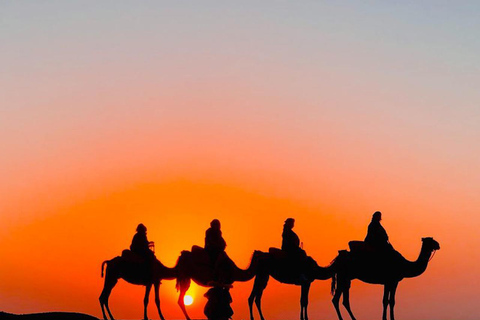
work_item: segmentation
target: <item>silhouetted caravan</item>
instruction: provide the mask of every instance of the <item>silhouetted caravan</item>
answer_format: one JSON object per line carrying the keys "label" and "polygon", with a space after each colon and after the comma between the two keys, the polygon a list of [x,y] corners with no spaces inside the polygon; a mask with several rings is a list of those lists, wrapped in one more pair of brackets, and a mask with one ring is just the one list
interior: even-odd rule
{"label": "silhouetted caravan", "polygon": [[332,300],[339,319],[343,319],[340,312],[339,305],[340,298],[343,293],[343,304],[350,316],[352,320],[356,320],[350,308],[349,295],[351,280],[358,279],[364,282],[372,284],[380,284],[384,285],[383,307],[383,314],[382,319],[387,320],[387,307],[390,306],[390,319],[394,320],[395,295],[398,284],[402,279],[415,277],[421,275],[425,270],[435,251],[440,249],[439,243],[430,237],[422,238],[422,246],[418,259],[412,262],[405,259],[401,254],[396,251],[392,251],[380,254],[374,251],[356,249],[358,242],[354,242],[350,252],[342,250],[334,261],[336,272],[336,276],[332,278],[332,288],[334,295]]}
{"label": "silhouetted caravan", "polygon": [[327,280],[334,276],[334,270],[335,266],[332,264],[326,267],[320,267],[313,258],[307,256],[305,252],[299,247],[300,241],[298,237],[293,231],[294,219],[288,218],[285,222],[284,229],[282,235],[282,249],[274,248],[270,248],[268,253],[258,251],[254,252],[258,259],[254,284],[252,291],[248,299],[251,320],[254,320],[253,311],[253,301],[256,304],[261,320],[265,319],[262,312],[261,305],[261,300],[263,292],[267,285],[270,276],[281,283],[290,284],[301,286],[301,296],[300,301],[301,309],[300,318],[303,320],[308,320],[308,314],[307,310],[308,304],[308,296],[311,283],[315,280]]}
{"label": "silhouetted caravan", "polygon": [[107,264],[104,286],[99,299],[104,319],[108,320],[105,310],[106,309],[111,319],[113,320],[114,318],[109,308],[108,301],[112,290],[118,281],[118,279],[123,279],[132,284],[146,286],[144,301],[144,320],[148,319],[147,312],[150,291],[153,284],[155,292],[155,301],[160,318],[164,320],[160,307],[159,290],[162,279],[174,280],[176,276],[176,272],[175,268],[169,268],[163,265],[149,248],[153,246],[153,242],[149,242],[146,237],[146,228],[141,223],[137,228],[137,232],[132,241],[131,250],[123,250],[122,256],[118,256],[110,260],[107,260],[102,263],[101,276],[104,277],[104,268]]}

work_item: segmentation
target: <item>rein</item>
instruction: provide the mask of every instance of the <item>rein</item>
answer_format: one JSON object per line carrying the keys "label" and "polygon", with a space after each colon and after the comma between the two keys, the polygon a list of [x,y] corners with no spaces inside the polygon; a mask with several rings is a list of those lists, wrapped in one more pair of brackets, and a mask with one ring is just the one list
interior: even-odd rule
{"label": "rein", "polygon": [[431,256],[428,261],[430,262],[433,258],[434,257],[437,250],[433,250],[433,252]]}

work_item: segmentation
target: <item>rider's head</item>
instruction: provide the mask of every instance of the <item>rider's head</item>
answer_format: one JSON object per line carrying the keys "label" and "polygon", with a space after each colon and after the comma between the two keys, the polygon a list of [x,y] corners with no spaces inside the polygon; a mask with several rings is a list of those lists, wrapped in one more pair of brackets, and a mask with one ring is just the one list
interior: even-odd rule
{"label": "rider's head", "polygon": [[210,224],[211,228],[218,230],[220,230],[221,226],[220,221],[217,219],[213,219],[215,220],[212,220]]}
{"label": "rider's head", "polygon": [[136,230],[137,232],[146,233],[147,229],[141,222],[137,227]]}
{"label": "rider's head", "polygon": [[373,215],[372,217],[372,221],[376,221],[378,222],[382,220],[382,216],[381,218],[382,215],[380,211],[376,211]]}
{"label": "rider's head", "polygon": [[295,221],[293,218],[289,218],[285,220],[284,227],[289,229],[293,229]]}

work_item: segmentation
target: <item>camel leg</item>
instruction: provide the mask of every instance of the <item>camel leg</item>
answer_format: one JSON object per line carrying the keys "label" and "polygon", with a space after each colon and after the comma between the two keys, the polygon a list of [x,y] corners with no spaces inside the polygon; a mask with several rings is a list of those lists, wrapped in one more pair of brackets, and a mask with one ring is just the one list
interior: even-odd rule
{"label": "camel leg", "polygon": [[332,302],[334,306],[339,320],[343,320],[340,309],[339,304],[340,298],[343,292],[342,293],[343,288],[339,285],[337,283],[337,287],[335,291],[334,295],[332,299]]}
{"label": "camel leg", "polygon": [[161,320],[165,320],[165,319],[161,311],[160,304],[159,290],[160,286],[160,282],[159,281],[154,284],[155,296],[155,301],[157,308],[159,316]]}
{"label": "camel leg", "polygon": [[387,309],[389,302],[389,298],[390,286],[389,284],[385,284],[384,287],[384,293],[382,303],[383,303],[383,307],[382,320],[387,320]]}
{"label": "camel leg", "polygon": [[144,320],[148,320],[147,311],[147,309],[149,301],[149,296],[151,289],[152,285],[151,283],[146,285],[146,289],[144,299]]}
{"label": "camel leg", "polygon": [[104,287],[101,294],[99,298],[100,303],[104,319],[108,320],[108,318],[105,312],[105,308],[106,309],[111,320],[115,320],[109,308],[108,301],[112,290],[116,284],[118,280],[109,275],[107,269],[107,273],[105,277]]}
{"label": "camel leg", "polygon": [[191,320],[192,319],[188,316],[184,302],[184,298],[186,293],[190,286],[191,280],[192,279],[187,279],[180,282],[180,292],[178,300],[178,303],[187,320]]}
{"label": "camel leg", "polygon": [[308,299],[309,291],[311,283],[309,281],[308,283],[301,286],[301,300],[300,298],[301,310],[300,319],[303,320],[308,320],[308,315],[307,311],[308,303]]}
{"label": "camel leg", "polygon": [[255,285],[252,289],[251,293],[248,299],[249,310],[250,316],[250,320],[254,320],[253,311],[253,304],[255,297],[257,293],[255,290]]}
{"label": "camel leg", "polygon": [[338,316],[339,320],[343,320],[340,310],[339,303],[340,299],[343,293],[343,305],[347,310],[352,320],[356,320],[350,308],[349,297],[349,291],[351,283],[351,280],[342,276],[337,275],[336,280],[337,284],[332,302],[333,303]]}
{"label": "camel leg", "polygon": [[344,290],[343,297],[343,304],[345,308],[349,314],[352,320],[356,320],[351,310],[349,298],[350,281],[349,280],[347,288]]}
{"label": "camel leg", "polygon": [[114,320],[114,318],[109,308],[108,301],[105,305],[107,311],[111,319],[112,320]]}
{"label": "camel leg", "polygon": [[397,282],[393,284],[392,285],[390,289],[390,297],[389,301],[390,307],[390,316],[391,320],[395,320],[394,315],[395,297],[396,291],[398,284],[398,282]]}
{"label": "camel leg", "polygon": [[103,317],[104,320],[108,320],[108,318],[105,312],[105,305],[108,304],[108,294],[105,293],[105,289],[103,289],[101,295],[99,299],[102,311]]}
{"label": "camel leg", "polygon": [[263,292],[267,285],[269,279],[269,275],[267,274],[265,275],[257,275],[255,278],[254,285],[251,293],[248,299],[250,314],[250,320],[254,320],[253,313],[253,302],[255,302],[261,320],[265,320],[261,307],[261,300],[263,293]]}

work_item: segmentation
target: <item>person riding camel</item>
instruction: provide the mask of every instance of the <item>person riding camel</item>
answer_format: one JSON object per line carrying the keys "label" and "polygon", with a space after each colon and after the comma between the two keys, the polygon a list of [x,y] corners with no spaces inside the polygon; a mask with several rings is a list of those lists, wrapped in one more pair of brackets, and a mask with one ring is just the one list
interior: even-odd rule
{"label": "person riding camel", "polygon": [[287,218],[284,224],[282,236],[282,245],[281,249],[289,256],[294,257],[305,257],[306,255],[305,251],[300,247],[300,240],[297,234],[292,230],[294,226],[295,220],[292,218]]}
{"label": "person riding camel", "polygon": [[221,265],[228,260],[228,258],[225,252],[226,246],[226,242],[223,237],[222,234],[220,221],[217,219],[213,219],[210,224],[210,228],[206,230],[205,239],[205,250],[209,257],[214,269],[214,281],[223,282],[227,281],[227,276],[228,271],[223,269]]}
{"label": "person riding camel", "polygon": [[147,228],[141,222],[136,229],[136,233],[133,238],[130,246],[130,250],[134,253],[141,257],[149,264],[151,264],[155,258],[154,252],[150,248],[150,246],[153,246],[153,242],[148,241],[147,236]]}
{"label": "person riding camel", "polygon": [[389,239],[387,233],[383,227],[380,222],[382,219],[382,215],[380,211],[376,211],[373,215],[370,224],[369,223],[367,234],[364,242],[375,250],[382,252],[394,250],[388,239]]}
{"label": "person riding camel", "polygon": [[213,219],[210,224],[210,228],[206,230],[205,239],[205,248],[211,260],[214,265],[221,254],[225,251],[226,243],[222,235],[221,226],[219,219]]}
{"label": "person riding camel", "polygon": [[308,258],[305,251],[300,247],[300,240],[297,234],[292,230],[294,226],[295,220],[292,218],[287,218],[284,224],[282,236],[282,244],[281,251],[285,252],[287,258],[286,262],[295,272],[299,273],[299,278],[301,282],[306,281],[306,275]]}

